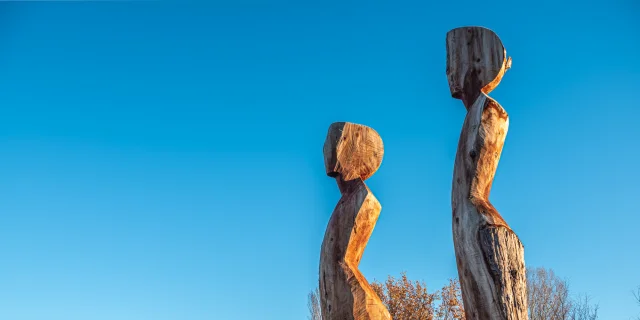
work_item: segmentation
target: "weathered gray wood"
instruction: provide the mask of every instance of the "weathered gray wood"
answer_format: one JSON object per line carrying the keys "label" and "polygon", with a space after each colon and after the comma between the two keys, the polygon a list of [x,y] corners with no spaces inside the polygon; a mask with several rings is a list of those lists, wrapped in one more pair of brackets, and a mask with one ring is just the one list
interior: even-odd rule
{"label": "weathered gray wood", "polygon": [[349,123],[340,122],[331,124],[324,147],[325,164],[327,175],[335,177],[342,196],[333,213],[327,227],[321,249],[319,282],[322,314],[323,320],[376,320],[391,319],[389,313],[358,268],[363,252],[376,224],[381,208],[380,204],[364,183],[380,166],[384,152],[381,138],[374,130],[365,126]]}
{"label": "weathered gray wood", "polygon": [[454,246],[467,320],[518,320],[527,319],[526,273],[523,247],[517,236],[489,201],[489,195],[508,128],[508,114],[497,102],[486,95],[497,86],[512,60],[506,58],[506,51],[497,35],[489,29],[478,27],[464,27],[451,30],[447,35],[447,75],[452,96],[462,100],[468,111],[462,129],[455,161],[452,197],[452,217]]}

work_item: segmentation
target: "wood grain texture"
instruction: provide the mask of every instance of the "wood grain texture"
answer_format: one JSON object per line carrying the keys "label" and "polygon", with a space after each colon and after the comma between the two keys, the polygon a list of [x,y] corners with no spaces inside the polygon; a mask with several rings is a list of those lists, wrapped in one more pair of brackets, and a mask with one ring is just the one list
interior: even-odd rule
{"label": "wood grain texture", "polygon": [[372,233],[381,210],[380,204],[363,181],[375,173],[382,161],[383,147],[381,138],[374,130],[365,126],[349,123],[340,122],[331,124],[324,147],[325,164],[327,175],[335,178],[342,196],[332,214],[327,227],[321,249],[319,282],[323,320],[391,319],[390,315],[382,303],[358,268],[367,243]]}
{"label": "wood grain texture", "polygon": [[323,150],[327,175],[335,177],[341,174],[345,181],[349,181],[358,177],[365,180],[374,174],[381,164],[384,152],[382,140],[375,130],[366,126],[344,122],[336,122],[330,126],[324,146]]}
{"label": "wood grain texture", "polygon": [[452,96],[462,100],[468,111],[462,129],[455,161],[452,194],[452,217],[454,245],[466,316],[470,320],[527,319],[526,274],[524,259],[524,249],[519,239],[489,200],[489,195],[508,129],[509,120],[506,111],[497,102],[486,95],[497,86],[510,63],[500,40],[490,29],[477,27],[466,27],[452,30],[447,35],[447,74]]}

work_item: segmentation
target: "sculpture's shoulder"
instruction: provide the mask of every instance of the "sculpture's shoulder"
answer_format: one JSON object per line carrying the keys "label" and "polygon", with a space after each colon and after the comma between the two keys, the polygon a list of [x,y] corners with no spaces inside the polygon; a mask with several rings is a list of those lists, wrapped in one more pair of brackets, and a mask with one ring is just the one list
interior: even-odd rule
{"label": "sculpture's shoulder", "polygon": [[364,184],[363,184],[354,190],[351,196],[351,201],[354,211],[359,212],[372,209],[379,211],[381,210],[381,204],[375,196],[368,187]]}
{"label": "sculpture's shoulder", "polygon": [[339,181],[339,185],[342,195],[339,204],[346,204],[346,205],[359,207],[363,203],[365,199],[371,195],[371,192],[362,179],[358,178],[348,181]]}
{"label": "sculpture's shoulder", "polygon": [[508,121],[508,113],[497,101],[492,98],[487,96],[483,108],[483,117],[495,117],[504,121]]}
{"label": "sculpture's shoulder", "polygon": [[[478,135],[484,137],[489,130],[493,132],[496,128],[502,134],[506,134],[506,130],[508,126],[509,119],[507,111],[496,101],[490,97],[482,93],[481,93],[468,110],[467,114],[461,135],[461,142],[464,141],[467,148],[474,148]],[[469,153],[471,150],[467,150]]]}
{"label": "sculpture's shoulder", "polygon": [[367,206],[368,209],[372,209],[378,212],[380,212],[382,208],[381,209],[381,204],[373,193],[367,188],[367,192],[364,198],[363,205],[363,206]]}

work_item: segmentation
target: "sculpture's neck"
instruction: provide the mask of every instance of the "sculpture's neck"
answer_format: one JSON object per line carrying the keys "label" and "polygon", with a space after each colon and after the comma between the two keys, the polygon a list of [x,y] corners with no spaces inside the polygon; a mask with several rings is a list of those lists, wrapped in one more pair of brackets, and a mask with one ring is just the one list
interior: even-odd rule
{"label": "sculpture's neck", "polygon": [[480,91],[475,90],[473,91],[465,92],[461,95],[461,99],[466,109],[469,110],[471,107],[476,101],[483,93]]}
{"label": "sculpture's neck", "polygon": [[341,175],[340,175],[336,177],[336,180],[341,193],[342,195],[352,192],[360,187],[365,185],[363,180],[360,178],[353,179],[348,181],[345,181]]}

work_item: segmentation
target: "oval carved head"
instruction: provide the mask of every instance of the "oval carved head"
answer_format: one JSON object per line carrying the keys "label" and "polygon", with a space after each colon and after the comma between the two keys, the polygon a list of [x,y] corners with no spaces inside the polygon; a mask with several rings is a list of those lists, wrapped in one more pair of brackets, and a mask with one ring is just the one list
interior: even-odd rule
{"label": "oval carved head", "polygon": [[384,152],[383,142],[379,134],[371,128],[363,125],[345,122],[337,122],[330,125],[323,149],[326,172],[328,176],[333,177],[341,176],[346,181],[352,180],[358,178],[365,180],[372,176],[377,170],[381,164]]}
{"label": "oval carved head", "polygon": [[511,67],[511,58],[507,58],[505,49],[500,39],[492,30],[482,27],[461,27],[448,31],[446,38],[446,45],[447,55],[446,72],[452,97],[463,100],[472,96],[476,96],[481,92],[488,94],[498,85],[507,69]]}

